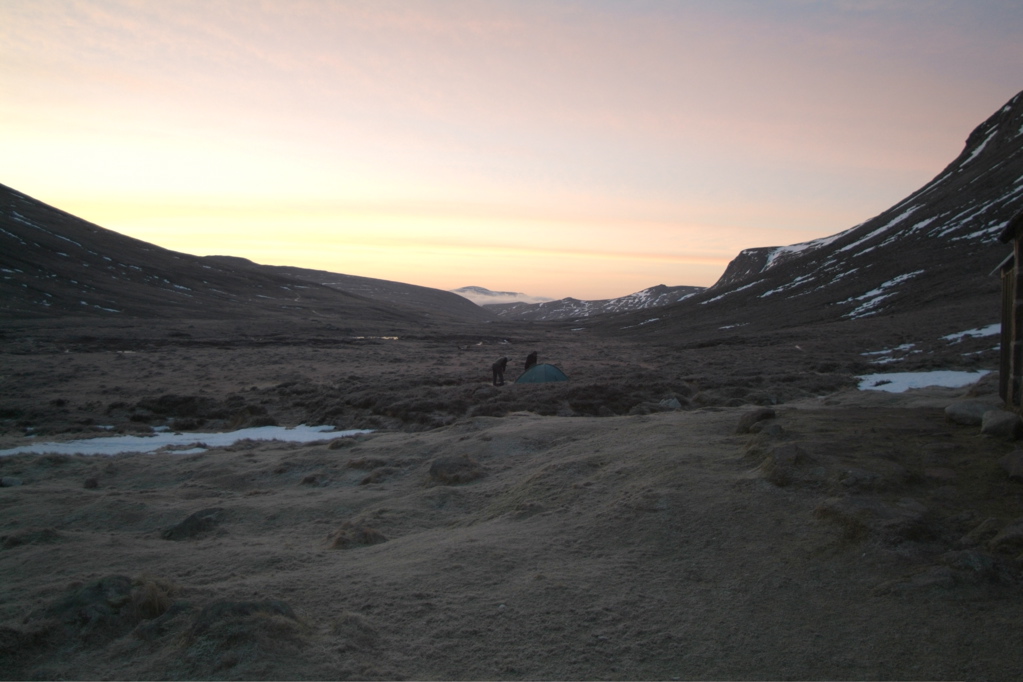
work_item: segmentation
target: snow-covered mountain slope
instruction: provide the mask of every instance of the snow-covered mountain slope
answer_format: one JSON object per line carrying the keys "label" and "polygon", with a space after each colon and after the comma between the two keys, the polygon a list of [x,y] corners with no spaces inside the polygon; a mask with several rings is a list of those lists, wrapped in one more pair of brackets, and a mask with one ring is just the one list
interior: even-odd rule
{"label": "snow-covered mountain slope", "polygon": [[485,304],[486,308],[495,312],[500,317],[507,320],[548,321],[581,318],[610,313],[620,313],[659,307],[676,303],[705,290],[703,287],[658,285],[630,295],[613,299],[586,301],[570,298],[540,303],[523,303]]}
{"label": "snow-covered mountain slope", "polygon": [[719,281],[705,291],[665,310],[658,325],[644,325],[637,334],[680,327],[718,329],[751,324],[750,330],[872,318],[911,313],[949,325],[949,332],[989,324],[999,318],[999,279],[991,274],[1010,250],[997,237],[1010,218],[1023,208],[1023,93],[1019,94],[975,129],[969,136],[962,153],[929,183],[883,213],[839,234],[798,245],[745,249],[729,265]]}

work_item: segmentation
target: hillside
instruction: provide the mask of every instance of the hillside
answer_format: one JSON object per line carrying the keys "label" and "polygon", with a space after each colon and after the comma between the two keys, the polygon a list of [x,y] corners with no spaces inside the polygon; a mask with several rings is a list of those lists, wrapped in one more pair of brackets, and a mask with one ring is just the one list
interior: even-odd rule
{"label": "hillside", "polygon": [[294,268],[276,268],[233,257],[200,257],[172,251],[105,229],[0,184],[0,316],[13,319],[50,319],[71,317],[116,323],[135,318],[152,319],[296,319],[330,326],[386,328],[390,325],[429,325],[435,322],[477,321],[493,317],[455,294],[421,287]]}
{"label": "hillside", "polygon": [[940,344],[941,336],[998,322],[1000,280],[991,273],[1010,251],[997,238],[1007,221],[1023,208],[1023,97],[1021,92],[969,134],[963,152],[926,185],[881,214],[836,235],[802,244],[745,249],[731,262],[717,283],[681,303],[658,310],[657,320],[637,314],[595,324],[619,334],[674,338],[683,332],[702,343],[724,342],[738,334],[749,337],[768,332],[828,324],[832,334],[877,335],[879,344],[886,341]]}
{"label": "hillside", "polygon": [[486,321],[495,319],[495,314],[454,293],[428,287],[386,280],[290,266],[269,266],[250,263],[254,267],[278,273],[291,278],[323,285],[339,291],[396,306],[417,310],[424,313],[445,315],[453,319],[463,319],[467,321]]}

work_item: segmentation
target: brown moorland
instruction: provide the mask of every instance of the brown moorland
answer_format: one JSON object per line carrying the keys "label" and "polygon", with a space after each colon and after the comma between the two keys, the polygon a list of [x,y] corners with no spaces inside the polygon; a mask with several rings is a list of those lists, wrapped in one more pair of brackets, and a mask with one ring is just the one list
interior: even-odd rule
{"label": "brown moorland", "polygon": [[[170,428],[201,432],[257,424],[328,423],[373,433],[306,444],[247,441],[194,454],[0,456],[0,537],[0,675],[7,679],[1013,679],[1023,663],[1019,649],[1023,487],[998,464],[1015,446],[946,420],[942,409],[965,391],[931,388],[899,394],[855,390],[855,374],[872,370],[863,356],[810,331],[764,334],[744,344],[655,345],[572,328],[493,326],[390,338],[324,338],[321,327],[267,326],[238,335],[233,322],[150,322],[144,327],[74,326],[66,321],[13,323],[4,334],[3,446]],[[564,384],[490,386],[489,364],[503,354],[511,358],[509,379],[531,349],[572,377]],[[998,405],[988,380],[973,388],[974,398]],[[739,423],[757,410],[774,410],[750,427]]]}

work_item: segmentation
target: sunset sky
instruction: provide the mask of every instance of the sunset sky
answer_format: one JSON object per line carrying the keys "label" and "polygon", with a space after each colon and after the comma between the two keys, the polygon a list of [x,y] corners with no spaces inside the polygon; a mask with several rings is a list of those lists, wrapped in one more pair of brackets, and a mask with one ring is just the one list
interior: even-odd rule
{"label": "sunset sky", "polygon": [[1023,88],[1023,4],[1016,0],[586,0],[303,0],[1,0],[0,10],[0,182],[107,228],[186,253],[240,255],[261,263],[294,265],[449,289],[469,285],[555,298],[599,299],[621,296],[655,285],[711,285],[741,248],[798,243],[842,231],[881,212],[930,180],[961,151],[968,133]]}

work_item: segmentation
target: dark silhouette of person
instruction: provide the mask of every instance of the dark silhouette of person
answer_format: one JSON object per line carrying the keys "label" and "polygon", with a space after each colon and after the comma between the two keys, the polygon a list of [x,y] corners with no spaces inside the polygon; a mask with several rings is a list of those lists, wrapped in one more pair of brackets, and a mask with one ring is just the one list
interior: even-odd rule
{"label": "dark silhouette of person", "polygon": [[500,386],[504,384],[504,373],[507,367],[508,359],[507,357],[502,357],[492,365],[493,375],[493,385]]}
{"label": "dark silhouette of person", "polygon": [[525,363],[525,371],[527,371],[531,368],[537,364],[537,359],[538,353],[534,349],[527,357]]}

